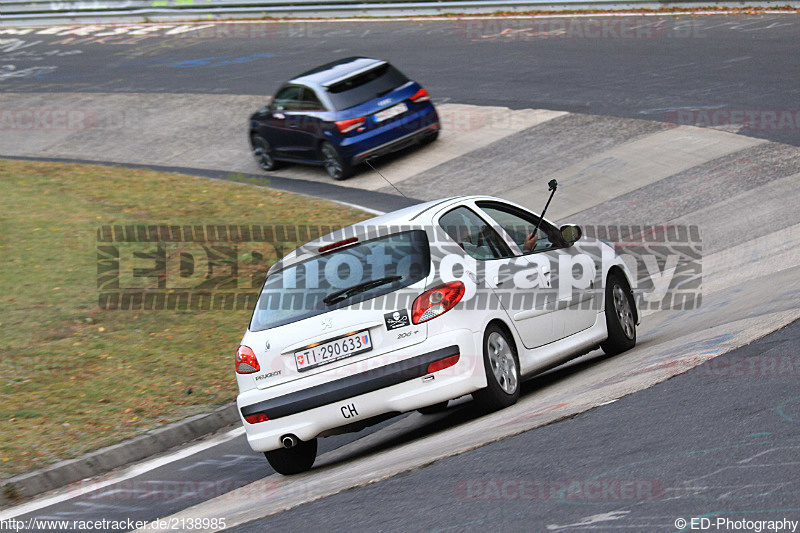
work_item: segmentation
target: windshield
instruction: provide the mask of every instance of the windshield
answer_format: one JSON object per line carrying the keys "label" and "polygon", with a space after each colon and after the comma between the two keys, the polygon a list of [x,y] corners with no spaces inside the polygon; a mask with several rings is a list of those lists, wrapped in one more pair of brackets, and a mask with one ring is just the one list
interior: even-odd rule
{"label": "windshield", "polygon": [[383,64],[373,69],[346,79],[328,87],[329,96],[335,109],[340,110],[352,107],[368,101],[387,93],[409,81],[402,73],[390,64]]}
{"label": "windshield", "polygon": [[250,325],[250,331],[259,331],[280,326],[343,307],[368,300],[408,286],[426,277],[430,269],[430,258],[428,242],[425,232],[421,230],[413,230],[368,241],[334,251],[291,266],[268,276],[256,306]]}

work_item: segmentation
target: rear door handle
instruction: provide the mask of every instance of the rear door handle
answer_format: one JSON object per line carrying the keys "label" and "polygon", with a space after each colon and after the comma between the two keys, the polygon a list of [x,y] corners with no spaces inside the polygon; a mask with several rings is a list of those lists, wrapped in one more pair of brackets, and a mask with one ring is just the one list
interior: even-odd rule
{"label": "rear door handle", "polygon": [[545,267],[540,265],[538,269],[541,278],[544,286],[543,288],[551,288],[551,271],[549,267]]}

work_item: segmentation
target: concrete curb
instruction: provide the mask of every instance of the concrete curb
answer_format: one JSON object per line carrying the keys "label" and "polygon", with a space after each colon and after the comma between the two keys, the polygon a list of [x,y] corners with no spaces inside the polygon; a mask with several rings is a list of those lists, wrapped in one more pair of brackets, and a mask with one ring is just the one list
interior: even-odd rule
{"label": "concrete curb", "polygon": [[24,156],[0,154],[0,158],[12,160],[70,163],[137,169],[145,169],[162,172],[171,172],[189,176],[231,181],[237,176],[263,181],[263,186],[271,188],[340,203],[376,214],[380,214],[422,203],[422,199],[403,197],[395,194],[366,190],[323,182],[309,181],[300,179],[241,172],[232,172],[150,164],[122,163],[110,161],[91,160],[74,158]]}
{"label": "concrete curb", "polygon": [[4,508],[18,503],[22,500],[84,479],[96,476],[176,447],[240,421],[236,403],[230,403],[209,413],[197,415],[150,431],[144,434],[114,445],[91,452],[77,458],[58,462],[42,469],[16,476],[1,482],[0,508]]}

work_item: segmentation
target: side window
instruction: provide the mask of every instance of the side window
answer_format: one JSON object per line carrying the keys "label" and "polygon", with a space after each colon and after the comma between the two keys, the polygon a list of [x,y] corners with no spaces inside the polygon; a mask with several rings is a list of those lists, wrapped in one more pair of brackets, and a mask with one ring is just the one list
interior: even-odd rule
{"label": "side window", "polygon": [[[477,205],[488,215],[511,237],[522,251],[527,237],[532,234],[539,219],[535,215],[523,212],[513,208],[492,203],[478,203]],[[537,232],[538,238],[533,253],[564,247],[565,245],[558,229],[543,220]]]}
{"label": "side window", "polygon": [[301,105],[300,108],[307,111],[322,111],[326,110],[312,89],[306,87],[303,89]]}
{"label": "side window", "polygon": [[457,207],[440,217],[439,224],[449,236],[471,256],[477,259],[485,260],[512,256],[510,249],[492,227],[471,210],[465,207]]}
{"label": "side window", "polygon": [[290,86],[284,88],[276,95],[273,106],[276,111],[284,111],[299,110],[301,106],[300,104],[301,92],[302,87],[296,86]]}

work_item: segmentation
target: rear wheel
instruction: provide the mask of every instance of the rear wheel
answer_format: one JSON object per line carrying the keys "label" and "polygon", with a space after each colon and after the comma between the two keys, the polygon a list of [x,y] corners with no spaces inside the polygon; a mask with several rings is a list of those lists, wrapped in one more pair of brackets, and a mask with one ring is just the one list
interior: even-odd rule
{"label": "rear wheel", "polygon": [[320,150],[322,155],[324,167],[330,177],[336,180],[343,180],[350,176],[351,172],[351,168],[343,159],[334,147],[329,142],[325,142],[321,145]]}
{"label": "rear wheel", "polygon": [[422,143],[420,144],[426,145],[432,143],[438,139],[439,134],[439,130],[435,130],[434,132],[424,136],[420,142]]}
{"label": "rear wheel", "polygon": [[265,457],[274,470],[283,475],[289,475],[298,474],[309,470],[313,465],[316,457],[317,449],[317,438],[310,440],[300,442],[292,448],[283,448],[276,450],[265,452]]}
{"label": "rear wheel", "polygon": [[513,341],[504,330],[495,325],[490,325],[484,334],[483,351],[484,366],[487,379],[487,387],[473,393],[473,398],[482,409],[492,411],[504,408],[514,404],[518,400],[520,393],[520,380],[518,356]]}
{"label": "rear wheel", "polygon": [[274,157],[274,149],[264,138],[258,135],[254,135],[251,140],[252,150],[253,155],[261,170],[270,171],[278,169],[280,164]]}
{"label": "rear wheel", "polygon": [[636,322],[634,314],[634,305],[633,296],[628,284],[620,274],[612,272],[608,277],[605,294],[605,311],[608,334],[608,339],[600,345],[606,355],[615,355],[630,349],[634,347],[636,342]]}

